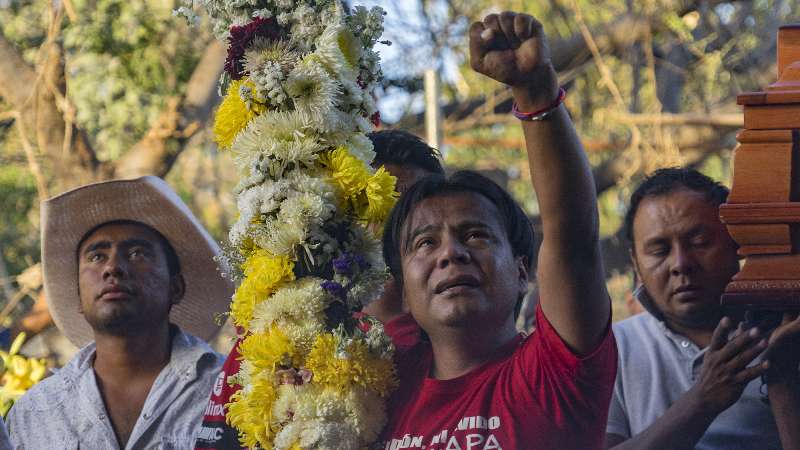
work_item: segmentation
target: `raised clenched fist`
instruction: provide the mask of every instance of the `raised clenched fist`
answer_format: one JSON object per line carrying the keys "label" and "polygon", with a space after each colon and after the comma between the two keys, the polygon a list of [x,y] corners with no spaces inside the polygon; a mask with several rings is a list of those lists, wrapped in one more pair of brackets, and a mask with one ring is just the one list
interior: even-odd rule
{"label": "raised clenched fist", "polygon": [[553,103],[558,95],[558,80],[551,63],[547,39],[539,22],[530,15],[507,12],[489,15],[482,21],[473,23],[470,29],[470,62],[474,70],[511,87],[519,108],[524,111],[534,111],[544,108]]}

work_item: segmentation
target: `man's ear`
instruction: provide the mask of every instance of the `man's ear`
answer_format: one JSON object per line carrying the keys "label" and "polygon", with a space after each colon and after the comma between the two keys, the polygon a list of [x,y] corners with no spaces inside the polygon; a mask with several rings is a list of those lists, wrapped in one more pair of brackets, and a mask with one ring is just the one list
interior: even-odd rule
{"label": "man's ear", "polygon": [[528,272],[529,265],[528,264],[528,257],[524,256],[517,257],[518,273],[519,288],[521,293],[526,293],[528,288],[528,281],[529,277]]}
{"label": "man's ear", "polygon": [[171,304],[178,304],[183,298],[185,294],[186,286],[183,274],[179,273],[172,276],[170,282],[170,298]]}

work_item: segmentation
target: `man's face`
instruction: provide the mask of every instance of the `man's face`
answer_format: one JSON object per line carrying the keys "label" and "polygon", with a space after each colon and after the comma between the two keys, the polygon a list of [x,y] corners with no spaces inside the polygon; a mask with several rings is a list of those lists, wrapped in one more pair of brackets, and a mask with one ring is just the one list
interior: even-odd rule
{"label": "man's face", "polygon": [[726,285],[739,269],[735,243],[728,234],[718,215],[718,208],[711,203],[703,193],[683,188],[661,196],[647,197],[641,202],[634,218],[634,251],[632,255],[636,269],[646,289],[667,321],[671,324],[692,329],[713,329],[721,318],[720,297]]}
{"label": "man's face", "polygon": [[497,209],[490,201],[481,195],[472,193],[455,193],[427,198],[416,206],[403,226],[400,252],[403,277],[403,294],[414,317],[423,329],[432,335],[443,327],[461,328],[468,326],[481,330],[498,330],[514,321],[513,312],[518,298],[527,287],[527,270],[522,257],[514,257]]}
{"label": "man's face", "polygon": [[146,226],[130,223],[102,225],[85,239],[78,250],[78,275],[81,309],[86,319],[96,332],[115,335],[125,335],[151,329],[167,321],[171,305],[179,302],[184,292],[183,278],[179,275],[170,277],[165,250],[160,236]]}

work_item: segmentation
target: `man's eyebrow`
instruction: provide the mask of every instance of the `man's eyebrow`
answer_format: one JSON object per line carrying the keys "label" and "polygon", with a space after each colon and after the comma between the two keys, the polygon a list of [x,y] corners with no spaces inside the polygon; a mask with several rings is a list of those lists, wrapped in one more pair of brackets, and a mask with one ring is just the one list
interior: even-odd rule
{"label": "man's eyebrow", "polygon": [[435,226],[431,224],[416,228],[406,240],[403,247],[406,251],[412,242],[414,241],[416,237],[429,231],[435,228]]}
{"label": "man's eyebrow", "polygon": [[[143,239],[129,239],[122,242],[120,246],[124,248],[137,247],[142,247],[148,249],[154,249],[155,247],[153,243],[147,240]],[[103,240],[91,244],[85,248],[83,252],[84,254],[99,250],[105,250],[111,248],[111,242],[107,240]]]}
{"label": "man's eyebrow", "polygon": [[647,240],[642,244],[642,246],[645,250],[650,249],[656,247],[660,247],[666,245],[668,245],[666,239],[658,238],[655,238]]}
{"label": "man's eyebrow", "polygon": [[121,243],[121,247],[125,248],[138,247],[142,247],[148,250],[152,250],[156,247],[151,241],[142,239],[138,239],[134,238],[135,239],[130,239],[126,240]]}
{"label": "man's eyebrow", "polygon": [[93,243],[88,246],[83,250],[83,254],[91,253],[92,252],[103,249],[108,249],[112,246],[111,245],[110,241],[104,240],[105,241],[100,241]]}
{"label": "man's eyebrow", "polygon": [[698,224],[690,229],[686,234],[686,235],[690,236],[694,236],[707,232],[709,227],[708,227],[704,224]]}
{"label": "man's eyebrow", "polygon": [[458,224],[456,228],[461,230],[471,228],[487,228],[487,229],[491,228],[490,224],[483,221],[477,220],[468,220],[470,221],[465,221]]}

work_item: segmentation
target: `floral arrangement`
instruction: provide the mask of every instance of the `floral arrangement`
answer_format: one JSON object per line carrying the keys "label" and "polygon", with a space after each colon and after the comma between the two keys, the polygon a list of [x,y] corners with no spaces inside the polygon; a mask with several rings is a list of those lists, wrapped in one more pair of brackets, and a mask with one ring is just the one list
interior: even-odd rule
{"label": "floral arrangement", "polygon": [[[243,445],[268,449],[362,449],[374,442],[386,422],[384,400],[396,383],[392,360],[394,349],[379,322],[356,312],[380,294],[387,275],[375,229],[379,229],[396,200],[395,179],[382,168],[371,169],[374,152],[367,136],[379,116],[370,92],[381,76],[378,54],[372,50],[383,30],[383,11],[379,8],[346,10],[338,0],[195,0],[207,10],[217,37],[228,42],[228,53],[220,85],[224,98],[215,116],[214,133],[219,147],[231,153],[241,174],[237,198],[239,217],[230,230],[226,258],[240,284],[232,300],[230,313],[235,324],[245,331],[240,350],[243,359],[240,372],[229,380],[244,387],[229,402],[227,421],[239,430]],[[177,10],[194,21],[193,2]]]}
{"label": "floral arrangement", "polygon": [[0,379],[0,415],[5,417],[15,402],[29,389],[44,378],[47,368],[45,359],[28,358],[18,354],[26,338],[26,334],[24,332],[17,335],[10,347],[9,351],[0,351],[0,358],[2,362],[2,369]]}

